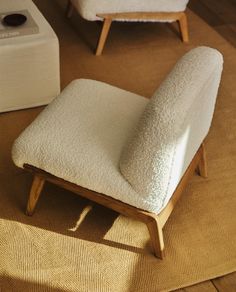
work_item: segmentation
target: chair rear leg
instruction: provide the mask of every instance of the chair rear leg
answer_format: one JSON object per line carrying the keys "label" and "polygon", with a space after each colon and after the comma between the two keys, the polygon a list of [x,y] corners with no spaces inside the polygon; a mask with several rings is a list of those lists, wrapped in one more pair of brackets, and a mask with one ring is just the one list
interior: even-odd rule
{"label": "chair rear leg", "polygon": [[29,197],[27,205],[26,214],[26,215],[30,216],[32,215],[34,211],[40,195],[44,185],[45,181],[45,179],[40,176],[36,175],[35,174],[31,188]]}
{"label": "chair rear leg", "polygon": [[189,42],[189,38],[188,27],[187,17],[185,13],[183,13],[181,17],[178,21],[181,34],[182,38],[182,41],[186,43]]}
{"label": "chair rear leg", "polygon": [[198,171],[199,175],[203,177],[203,178],[207,178],[208,174],[207,173],[207,169],[206,154],[205,147],[203,143],[202,144],[200,147],[200,158],[198,166]]}
{"label": "chair rear leg", "polygon": [[152,244],[155,256],[161,259],[165,258],[164,257],[164,244],[162,226],[161,228],[159,221],[158,223],[158,218],[152,218],[152,220],[146,224],[148,228]]}
{"label": "chair rear leg", "polygon": [[101,55],[107,38],[110,28],[112,21],[112,19],[110,18],[105,18],[103,24],[103,26],[99,39],[96,51],[96,56],[97,56]]}
{"label": "chair rear leg", "polygon": [[70,0],[68,0],[68,2],[66,11],[66,15],[69,19],[72,15],[74,10],[74,8]]}

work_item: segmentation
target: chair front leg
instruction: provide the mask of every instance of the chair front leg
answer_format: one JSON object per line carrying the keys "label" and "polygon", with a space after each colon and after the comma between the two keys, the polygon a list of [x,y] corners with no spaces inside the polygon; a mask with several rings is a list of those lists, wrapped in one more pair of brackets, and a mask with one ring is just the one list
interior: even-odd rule
{"label": "chair front leg", "polygon": [[164,257],[164,244],[162,227],[160,225],[158,218],[152,218],[152,220],[146,224],[148,228],[155,256],[158,258],[163,259]]}
{"label": "chair front leg", "polygon": [[36,175],[35,174],[31,188],[29,197],[27,205],[26,214],[26,215],[30,216],[32,215],[34,211],[40,195],[42,191],[43,187],[45,183],[45,179],[40,176]]}
{"label": "chair front leg", "polygon": [[96,51],[96,56],[97,56],[101,55],[107,38],[110,28],[112,21],[112,19],[110,18],[105,18],[103,24],[103,26],[99,39]]}
{"label": "chair front leg", "polygon": [[178,21],[181,34],[183,42],[187,43],[188,41],[189,43],[189,39],[188,26],[187,17],[185,13],[184,12]]}

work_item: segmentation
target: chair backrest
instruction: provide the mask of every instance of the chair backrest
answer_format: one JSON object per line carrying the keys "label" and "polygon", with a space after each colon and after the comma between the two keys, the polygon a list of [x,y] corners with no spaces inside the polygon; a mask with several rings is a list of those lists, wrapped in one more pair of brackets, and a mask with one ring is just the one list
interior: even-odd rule
{"label": "chair backrest", "polygon": [[192,50],[182,57],[153,96],[145,109],[143,114],[132,136],[123,151],[120,161],[120,168],[121,172],[126,179],[147,204],[152,206],[153,211],[158,213],[165,207],[198,149],[209,131],[213,115],[216,98],[222,71],[223,59],[221,54],[217,50],[206,47],[199,47]]}

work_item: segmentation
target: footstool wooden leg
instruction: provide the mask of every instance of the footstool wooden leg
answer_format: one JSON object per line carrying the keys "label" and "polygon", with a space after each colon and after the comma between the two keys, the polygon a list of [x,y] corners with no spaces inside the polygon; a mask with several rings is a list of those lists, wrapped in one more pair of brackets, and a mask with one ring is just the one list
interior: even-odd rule
{"label": "footstool wooden leg", "polygon": [[183,42],[187,42],[185,43],[189,42],[188,26],[187,17],[185,13],[183,13],[181,17],[178,22],[179,22],[179,26],[182,37]]}
{"label": "footstool wooden leg", "polygon": [[40,176],[35,175],[33,181],[31,188],[29,197],[27,205],[26,214],[26,215],[31,216],[33,213],[37,203],[42,190],[45,182],[45,179]]}
{"label": "footstool wooden leg", "polygon": [[162,227],[160,225],[158,221],[158,217],[157,219],[152,218],[154,219],[147,223],[147,225],[149,232],[152,244],[154,251],[155,256],[161,259],[165,258],[164,257],[164,244]]}
{"label": "footstool wooden leg", "polygon": [[103,26],[98,43],[96,51],[96,54],[97,56],[102,54],[103,49],[109,32],[112,21],[112,19],[110,18],[105,18],[104,21]]}

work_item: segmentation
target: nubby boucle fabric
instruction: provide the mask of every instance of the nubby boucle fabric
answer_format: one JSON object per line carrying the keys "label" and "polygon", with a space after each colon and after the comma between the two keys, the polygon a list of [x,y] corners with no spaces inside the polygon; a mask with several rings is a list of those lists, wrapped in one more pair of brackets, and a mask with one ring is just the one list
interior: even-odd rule
{"label": "nubby boucle fabric", "polygon": [[130,1],[124,0],[71,0],[74,6],[83,18],[92,21],[101,19],[96,14],[109,13],[113,13],[136,12],[177,12],[184,11],[189,0],[144,0],[146,1],[140,0],[128,0]]}
{"label": "nubby boucle fabric", "polygon": [[209,130],[222,68],[222,57],[220,53],[213,49],[201,47],[193,50],[181,59],[149,102],[146,98],[106,84],[101,82],[83,79],[73,81],[36,119],[20,136],[15,142],[12,152],[13,161],[21,168],[26,163],[44,170],[54,175],[81,186],[107,195],[139,208],[158,213],[165,207],[181,177]]}
{"label": "nubby boucle fabric", "polygon": [[97,81],[81,79],[74,81],[63,90],[62,94],[53,101],[20,136],[15,142],[12,153],[14,162],[21,168],[24,163],[28,163],[64,179],[95,191],[109,195],[117,199],[123,198],[123,200],[133,204],[139,201],[139,196],[121,174],[119,168],[119,163],[121,152],[126,142],[137,123],[149,99]]}
{"label": "nubby boucle fabric", "polygon": [[154,207],[154,211],[158,212],[165,207],[191,161],[207,134],[211,123],[217,93],[222,70],[223,59],[221,54],[216,50],[204,47],[199,47],[186,54],[177,64],[160,87],[154,94],[147,106],[141,118],[133,136],[123,152],[120,165],[122,173],[146,203]]}

